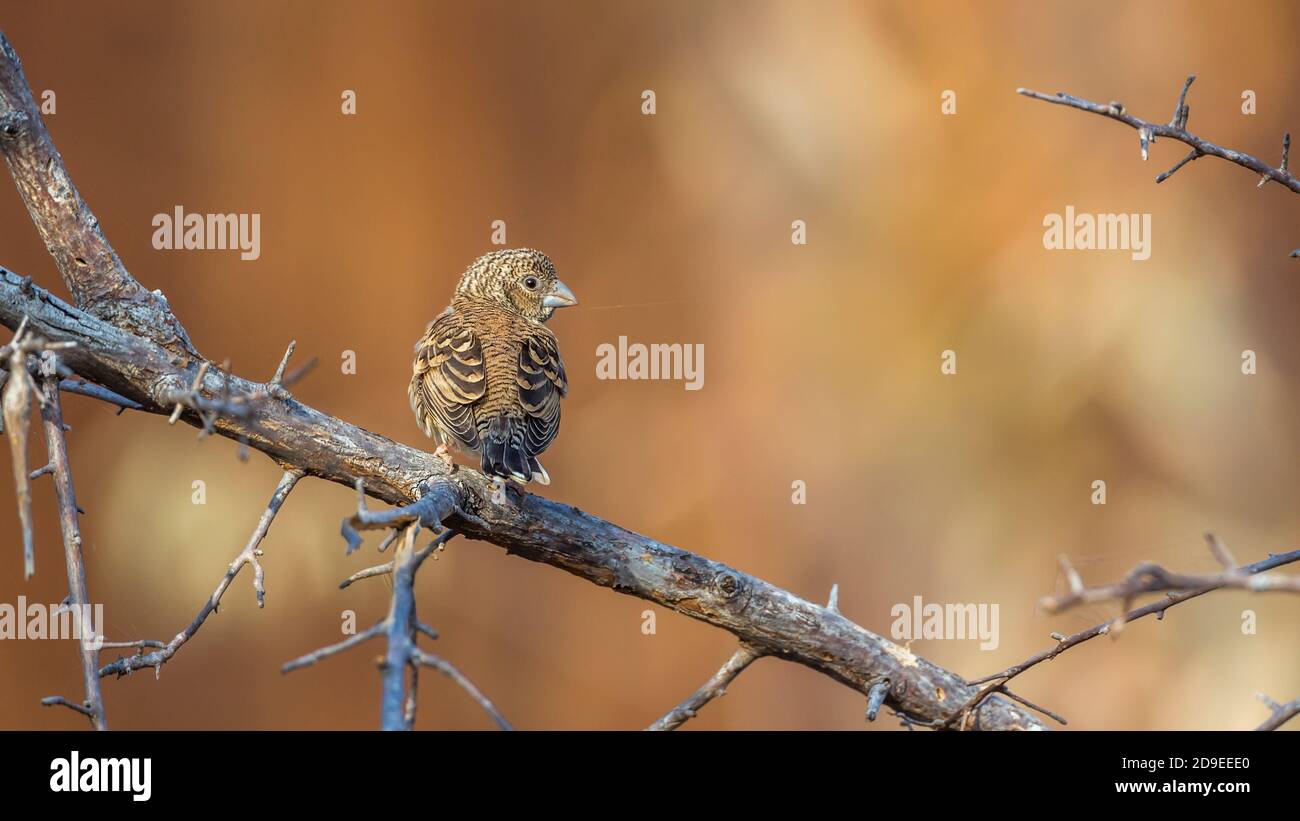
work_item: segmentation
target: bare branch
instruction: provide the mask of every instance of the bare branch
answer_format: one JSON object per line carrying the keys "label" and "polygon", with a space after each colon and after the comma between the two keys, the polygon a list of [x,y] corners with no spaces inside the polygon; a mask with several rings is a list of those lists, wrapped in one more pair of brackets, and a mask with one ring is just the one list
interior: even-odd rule
{"label": "bare branch", "polygon": [[41,704],[45,706],[63,706],[73,710],[89,718],[94,726],[95,718],[95,714],[93,710],[85,704],[80,704],[72,702],[61,696],[49,696],[41,699]]}
{"label": "bare branch", "polygon": [[[1121,612],[1127,612],[1135,598],[1143,594],[1162,592],[1182,592],[1211,588],[1235,588],[1258,592],[1300,592],[1300,577],[1270,576],[1249,572],[1248,567],[1237,567],[1235,561],[1224,545],[1212,534],[1205,535],[1212,554],[1228,569],[1219,574],[1202,576],[1176,574],[1154,563],[1146,562],[1139,564],[1122,580],[1116,583],[1092,587],[1083,587],[1065,557],[1061,557],[1062,567],[1067,569],[1069,590],[1063,594],[1044,597],[1039,602],[1039,607],[1049,613],[1057,613],[1079,605],[1115,600],[1121,602]],[[1118,634],[1124,621],[1117,621],[1112,634]]]}
{"label": "bare branch", "polygon": [[133,279],[102,232],[99,222],[79,193],[49,135],[17,55],[6,37],[0,32],[0,148],[30,216],[46,248],[50,250],[59,271],[76,304],[88,312],[183,355],[196,355],[187,335],[160,292],[149,292]]}
{"label": "bare branch", "polygon": [[715,674],[690,696],[652,724],[647,729],[651,731],[669,731],[677,729],[688,720],[695,717],[700,709],[711,701],[724,695],[729,684],[754,661],[763,655],[743,643]]}
{"label": "bare branch", "polygon": [[[1184,143],[1192,149],[1181,161],[1155,179],[1157,183],[1165,181],[1186,164],[1203,156],[1218,157],[1260,174],[1259,187],[1272,180],[1295,193],[1300,193],[1300,180],[1289,171],[1289,134],[1284,136],[1281,166],[1276,168],[1252,155],[1217,145],[1187,131],[1188,109],[1185,98],[1196,75],[1190,75],[1182,88],[1174,114],[1169,123],[1152,123],[1129,114],[1121,103],[1100,104],[1062,92],[1051,95],[1024,88],[1017,89],[1017,93],[1031,98],[1096,114],[1125,124],[1138,131],[1141,155],[1144,161],[1148,156],[1148,144],[1161,137]],[[1290,255],[1300,257],[1300,249]]]}
{"label": "bare branch", "polygon": [[[1153,614],[1160,621],[1166,610],[1176,605],[1226,586],[1220,582],[1177,594],[1170,593],[1164,599],[1127,612],[1120,616],[1069,636],[1056,633],[1051,634],[1057,644],[997,673],[969,681],[969,685],[989,685],[980,690],[976,697],[960,708],[948,721],[961,716],[993,692],[997,692],[1010,681],[1040,663],[1051,660],[1070,649],[1099,636],[1112,634],[1116,625],[1128,623]],[[1241,575],[1250,576],[1262,573],[1300,560],[1300,549],[1286,553],[1271,555],[1266,559],[1238,568]],[[1071,567],[1071,587],[1075,586],[1077,576]],[[1078,589],[1082,589],[1082,583],[1077,582]]]}
{"label": "bare branch", "polygon": [[337,643],[311,652],[284,664],[281,669],[281,673],[288,673],[304,667],[311,666],[324,659],[338,654],[378,636],[382,635],[386,626],[385,622],[381,622],[368,629]]}
{"label": "bare branch", "polygon": [[[254,590],[259,608],[264,607],[265,595],[264,574],[258,559],[262,554],[260,546],[281,507],[303,474],[300,470],[291,469],[285,471],[244,549],[234,558],[214,591],[188,626],[165,645],[159,642],[143,641],[105,644],[104,646],[138,646],[142,651],[130,657],[121,657],[100,669],[97,674],[101,677],[111,674],[125,675],[137,669],[152,667],[156,672],[186,643],[194,636],[210,614],[216,611],[227,589],[245,565],[252,565],[254,569]],[[144,647],[157,647],[156,652],[144,653]]]}
{"label": "bare branch", "polygon": [[[293,400],[260,404],[255,425],[237,417],[221,417],[215,424],[217,434],[247,443],[282,465],[294,465],[310,475],[353,487],[360,478],[367,495],[398,506],[411,505],[435,487],[452,496],[456,503],[447,525],[470,538],[488,541],[526,559],[552,565],[619,592],[634,595],[721,628],[768,653],[815,668],[864,694],[882,677],[894,682],[890,705],[919,722],[943,719],[975,693],[961,678],[864,629],[838,614],[734,569],[630,531],[569,506],[510,489],[504,505],[494,501],[490,482],[478,472],[461,466],[453,471],[434,455],[389,440]],[[63,303],[51,294],[0,267],[0,323],[15,328],[26,314],[43,338],[79,343],[62,357],[78,374],[142,405],[145,411],[166,415],[173,409],[168,396],[191,385],[197,364],[180,370],[165,350]],[[1041,729],[1042,724],[1030,714],[995,696],[982,705],[980,727]],[[413,511],[387,511],[376,525],[387,528],[404,517],[419,518],[420,506]],[[231,390],[248,395],[264,387],[230,374]],[[370,513],[359,511],[348,523],[359,531]],[[222,387],[209,372],[204,385],[214,392]]]}
{"label": "bare branch", "polygon": [[1176,163],[1173,167],[1157,176],[1156,181],[1157,184],[1161,183],[1170,177],[1188,163],[1197,159],[1204,155],[1197,149],[1192,149],[1189,153]]}
{"label": "bare branch", "polygon": [[339,589],[345,589],[358,581],[369,578],[391,574],[393,567],[392,561],[364,569],[353,574],[339,584]]}
{"label": "bare branch", "polygon": [[437,670],[450,678],[476,702],[497,724],[503,730],[510,731],[514,728],[500,713],[492,702],[474,685],[472,681],[451,664],[441,657],[416,649],[412,655],[413,662],[417,665],[433,668]]}
{"label": "bare branch", "polygon": [[[447,661],[422,651],[416,645],[417,633],[437,639],[436,631],[419,621],[415,611],[414,584],[415,575],[422,563],[454,534],[450,529],[443,529],[439,539],[417,551],[415,544],[423,521],[437,526],[435,517],[446,516],[448,499],[445,494],[432,494],[406,510],[390,511],[390,515],[369,513],[361,503],[354,525],[371,529],[387,526],[401,527],[401,536],[392,562],[357,574],[340,587],[345,587],[353,580],[389,572],[393,577],[393,593],[388,614],[383,620],[362,633],[289,662],[281,670],[287,673],[349,649],[369,639],[384,635],[387,640],[387,650],[380,665],[382,681],[381,727],[387,730],[412,729],[414,724],[420,665],[436,668],[454,680],[490,714],[503,729],[512,729],[488,699],[461,673]],[[410,688],[405,684],[408,671],[410,675]]]}
{"label": "bare branch", "polygon": [[[90,613],[77,505],[72,479],[60,401],[60,381],[52,352],[45,352],[46,361],[42,363],[43,391],[42,415],[46,445],[58,502],[69,588],[68,604],[78,625],[78,647],[86,696],[84,704],[95,730],[108,730],[97,666],[98,654],[95,633]],[[15,377],[20,373],[26,375],[26,369],[15,363]]]}

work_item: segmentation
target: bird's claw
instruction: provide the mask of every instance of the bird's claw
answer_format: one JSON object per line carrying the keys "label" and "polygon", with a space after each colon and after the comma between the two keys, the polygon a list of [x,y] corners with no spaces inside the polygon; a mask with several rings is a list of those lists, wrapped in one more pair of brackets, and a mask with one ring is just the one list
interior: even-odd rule
{"label": "bird's claw", "polygon": [[450,471],[454,466],[454,461],[449,448],[446,444],[439,444],[434,451],[434,456],[442,461],[447,466]]}

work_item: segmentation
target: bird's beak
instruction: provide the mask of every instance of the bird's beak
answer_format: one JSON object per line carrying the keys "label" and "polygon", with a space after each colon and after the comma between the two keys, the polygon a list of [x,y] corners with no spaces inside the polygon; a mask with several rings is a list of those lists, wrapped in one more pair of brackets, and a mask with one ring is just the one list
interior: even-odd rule
{"label": "bird's beak", "polygon": [[573,293],[563,282],[556,280],[551,290],[543,299],[542,306],[554,308],[572,306],[578,304],[577,298]]}

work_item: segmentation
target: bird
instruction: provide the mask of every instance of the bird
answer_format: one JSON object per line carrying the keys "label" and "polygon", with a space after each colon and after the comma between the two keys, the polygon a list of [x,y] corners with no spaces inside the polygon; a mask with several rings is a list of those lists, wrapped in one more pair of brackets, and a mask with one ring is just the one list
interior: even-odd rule
{"label": "bird", "polygon": [[449,306],[431,322],[416,346],[412,377],[408,392],[410,404],[422,432],[439,442],[435,454],[452,467],[451,448],[479,456],[481,471],[492,478],[496,488],[503,488],[506,482],[550,484],[550,477],[538,458],[555,440],[560,425],[560,402],[567,394],[568,384],[556,337],[545,325],[557,308],[577,305],[577,297],[559,278],[551,258],[534,249],[503,249],[480,256],[462,273]]}

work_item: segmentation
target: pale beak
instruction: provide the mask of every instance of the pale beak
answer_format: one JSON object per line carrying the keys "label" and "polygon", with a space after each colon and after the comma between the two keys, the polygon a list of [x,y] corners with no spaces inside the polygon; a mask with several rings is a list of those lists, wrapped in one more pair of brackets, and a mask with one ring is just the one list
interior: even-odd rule
{"label": "pale beak", "polygon": [[563,282],[556,280],[549,293],[544,297],[542,302],[543,306],[553,308],[572,306],[578,304],[577,298],[573,293]]}

